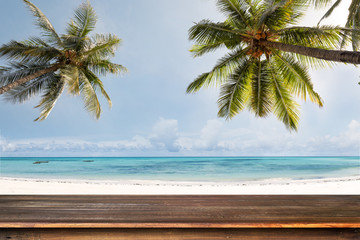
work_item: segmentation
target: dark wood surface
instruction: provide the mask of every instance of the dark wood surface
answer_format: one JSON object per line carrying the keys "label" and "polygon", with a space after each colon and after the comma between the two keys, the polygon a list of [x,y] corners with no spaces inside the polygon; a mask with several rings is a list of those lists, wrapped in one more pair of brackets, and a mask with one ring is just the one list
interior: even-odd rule
{"label": "dark wood surface", "polygon": [[340,195],[336,196],[312,195],[228,195],[99,195],[40,195],[24,196],[10,195],[8,196],[0,196],[0,228],[143,228],[260,228],[360,228],[360,195],[348,196]]}
{"label": "dark wood surface", "polygon": [[81,229],[77,228],[67,229],[58,229],[44,228],[42,229],[0,229],[0,240],[90,240],[128,240],[132,239],[141,240],[208,240],[227,239],[232,240],[236,239],[247,240],[332,240],[360,240],[360,232],[356,229],[351,229],[329,228],[322,229],[310,228],[305,229],[297,228],[293,229],[289,228],[273,228],[269,229],[263,228],[260,229],[254,228],[247,229],[243,228],[238,229],[234,228],[229,229],[223,228],[220,229],[216,228],[205,229],[191,228],[165,229],[167,228],[157,229],[146,228],[144,229],[133,229],[129,228],[125,229]]}

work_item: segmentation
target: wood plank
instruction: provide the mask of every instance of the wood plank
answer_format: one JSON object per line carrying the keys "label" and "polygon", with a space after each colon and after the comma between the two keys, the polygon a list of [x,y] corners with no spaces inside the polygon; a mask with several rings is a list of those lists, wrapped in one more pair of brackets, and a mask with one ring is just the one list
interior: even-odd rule
{"label": "wood plank", "polygon": [[62,240],[127,240],[131,239],[162,240],[178,240],[182,239],[193,240],[200,240],[233,239],[256,240],[261,240],[265,239],[272,240],[296,240],[300,239],[313,240],[350,240],[360,239],[359,230],[355,229],[328,228],[324,229],[303,229],[299,228],[295,229],[189,229],[185,228],[181,229],[145,229],[140,229],[0,229],[0,240],[37,240],[41,239],[52,240],[58,240],[60,235]]}
{"label": "wood plank", "polygon": [[0,228],[360,228],[360,195],[336,195],[332,196],[322,195],[193,195],[23,195],[2,195],[0,199]]}

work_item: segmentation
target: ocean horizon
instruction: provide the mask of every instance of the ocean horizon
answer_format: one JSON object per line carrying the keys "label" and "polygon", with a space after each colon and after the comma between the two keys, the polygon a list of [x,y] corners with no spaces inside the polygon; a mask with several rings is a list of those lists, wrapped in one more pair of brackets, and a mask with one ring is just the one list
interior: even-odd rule
{"label": "ocean horizon", "polygon": [[301,156],[283,157],[252,157],[0,157],[0,177],[43,179],[103,180],[150,180],[175,181],[229,182],[250,181],[273,179],[293,179],[297,180],[304,179],[338,178],[343,177],[360,176],[360,156],[350,156],[308,157]]}

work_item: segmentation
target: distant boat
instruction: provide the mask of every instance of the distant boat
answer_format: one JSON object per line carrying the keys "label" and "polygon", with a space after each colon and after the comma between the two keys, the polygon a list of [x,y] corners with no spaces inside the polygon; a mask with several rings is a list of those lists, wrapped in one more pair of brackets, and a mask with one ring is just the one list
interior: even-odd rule
{"label": "distant boat", "polygon": [[39,164],[44,163],[48,163],[50,161],[36,161],[32,163],[35,164]]}
{"label": "distant boat", "polygon": [[83,162],[94,162],[94,160],[83,160]]}

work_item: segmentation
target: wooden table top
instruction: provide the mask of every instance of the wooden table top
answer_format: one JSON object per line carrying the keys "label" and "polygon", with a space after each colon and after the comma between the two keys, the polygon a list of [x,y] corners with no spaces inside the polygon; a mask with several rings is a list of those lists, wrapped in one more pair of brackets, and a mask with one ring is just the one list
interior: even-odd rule
{"label": "wooden table top", "polygon": [[0,228],[205,228],[337,228],[360,228],[360,195],[336,195],[332,196],[322,195],[23,195],[0,195]]}

